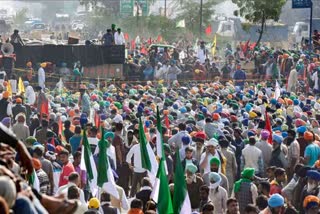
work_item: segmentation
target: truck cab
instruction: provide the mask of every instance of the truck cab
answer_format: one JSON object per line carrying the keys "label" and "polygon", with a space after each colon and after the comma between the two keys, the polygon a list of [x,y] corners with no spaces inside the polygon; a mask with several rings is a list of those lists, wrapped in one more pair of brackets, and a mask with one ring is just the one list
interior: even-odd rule
{"label": "truck cab", "polygon": [[308,23],[304,22],[297,22],[294,27],[293,30],[293,34],[295,39],[295,43],[298,43],[302,41],[302,38],[308,38],[309,36],[310,27]]}

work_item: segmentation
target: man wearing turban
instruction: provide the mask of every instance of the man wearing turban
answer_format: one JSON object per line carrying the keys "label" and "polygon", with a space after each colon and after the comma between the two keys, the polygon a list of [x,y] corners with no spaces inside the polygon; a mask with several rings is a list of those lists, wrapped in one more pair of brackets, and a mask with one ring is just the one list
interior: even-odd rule
{"label": "man wearing turban", "polygon": [[35,168],[36,174],[39,180],[39,188],[41,193],[45,194],[49,194],[50,186],[50,184],[48,176],[44,170],[42,169],[42,165],[40,160],[35,158],[32,159],[33,163],[33,167]]}
{"label": "man wearing turban", "polygon": [[254,204],[258,195],[258,191],[257,187],[252,181],[255,175],[255,169],[253,168],[246,168],[242,171],[241,175],[241,179],[237,181],[234,185],[233,193],[232,195],[238,200],[240,209],[240,213],[243,213],[245,208],[248,204]]}
{"label": "man wearing turban", "polygon": [[305,165],[310,166],[310,167],[314,165],[316,161],[320,158],[320,150],[319,146],[314,143],[315,139],[315,134],[309,131],[305,131],[307,132],[304,132],[304,139],[307,143],[306,150],[305,148],[304,157],[300,159]]}
{"label": "man wearing turban", "polygon": [[186,165],[186,170],[185,168],[186,174],[186,180],[188,193],[190,198],[191,206],[192,209],[199,209],[200,207],[200,188],[204,183],[202,179],[202,178],[195,174],[196,173],[198,169],[197,168],[194,164],[191,163]]}

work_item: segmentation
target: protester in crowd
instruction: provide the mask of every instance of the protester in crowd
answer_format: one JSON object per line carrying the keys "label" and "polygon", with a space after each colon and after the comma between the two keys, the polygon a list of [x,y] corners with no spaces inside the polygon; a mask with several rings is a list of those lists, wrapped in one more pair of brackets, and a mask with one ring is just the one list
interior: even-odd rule
{"label": "protester in crowd", "polygon": [[209,198],[212,203],[213,203],[215,210],[214,208],[214,213],[218,214],[219,213],[224,213],[227,209],[227,199],[228,197],[227,190],[220,186],[221,182],[221,178],[219,174],[215,172],[210,172],[209,177],[210,184],[209,187]]}
{"label": "protester in crowd", "polygon": [[28,126],[26,124],[26,119],[25,114],[21,113],[20,113],[16,115],[16,123],[13,125],[12,130],[14,132],[18,139],[24,142],[30,135],[30,131]]}
{"label": "protester in crowd", "polygon": [[191,206],[192,209],[195,210],[200,208],[200,187],[204,184],[202,178],[196,174],[197,170],[198,170],[196,166],[192,164],[188,164],[186,167],[186,181],[188,193],[190,198]]}
{"label": "protester in crowd", "polygon": [[264,165],[262,153],[260,149],[259,149],[255,146],[256,142],[256,140],[254,137],[250,137],[249,139],[249,143],[242,151],[242,156],[241,169],[248,168],[254,168],[257,176],[261,176],[261,175],[264,170]]}
{"label": "protester in crowd", "polygon": [[241,175],[241,179],[237,181],[234,185],[234,187],[233,194],[238,201],[239,203],[240,213],[244,212],[245,208],[248,204],[254,204],[258,195],[258,190],[255,184],[252,182],[255,172],[254,168],[247,168],[242,171]]}
{"label": "protester in crowd", "polygon": [[62,171],[60,175],[59,183],[59,187],[60,187],[67,184],[69,180],[68,179],[69,175],[74,172],[75,172],[74,166],[72,164],[69,160],[69,153],[68,151],[64,149],[59,154],[59,158],[62,164],[63,164]]}

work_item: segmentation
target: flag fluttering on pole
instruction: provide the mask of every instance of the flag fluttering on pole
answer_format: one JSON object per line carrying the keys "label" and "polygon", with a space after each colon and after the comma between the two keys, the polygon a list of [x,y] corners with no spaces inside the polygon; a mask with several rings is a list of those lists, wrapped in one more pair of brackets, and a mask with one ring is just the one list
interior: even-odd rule
{"label": "flag fluttering on pole", "polygon": [[97,185],[103,189],[106,192],[118,199],[120,198],[117,190],[112,171],[111,166],[110,166],[107,154],[107,145],[109,142],[105,140],[104,135],[104,130],[101,126],[101,139],[100,139],[98,144],[99,150],[98,165],[97,169],[98,173],[97,180]]}
{"label": "flag fluttering on pole", "polygon": [[94,118],[95,125],[96,127],[100,127],[100,115],[96,112],[98,111],[95,111]]}
{"label": "flag fluttering on pole", "polygon": [[212,56],[215,56],[216,49],[217,43],[217,37],[215,34],[213,41],[212,47],[211,50]]}
{"label": "flag fluttering on pole", "polygon": [[124,37],[127,42],[129,39],[129,34],[128,33],[124,33]]}
{"label": "flag fluttering on pole", "polygon": [[210,36],[212,33],[212,28],[210,24],[205,30],[205,34],[208,36]]}
{"label": "flag fluttering on pole", "polygon": [[173,210],[171,196],[168,184],[168,178],[166,174],[165,169],[164,163],[165,159],[161,157],[158,170],[153,190],[151,194],[151,198],[156,202],[157,206],[158,213],[173,214]]}
{"label": "flag fluttering on pole", "polygon": [[159,109],[157,105],[157,125],[156,136],[156,140],[157,156],[160,158],[165,157],[164,152],[163,146],[162,129],[161,121],[160,116]]}
{"label": "flag fluttering on pole", "polygon": [[7,88],[7,92],[9,92],[9,96],[12,96],[12,88],[11,83],[9,80],[8,82],[6,90]]}
{"label": "flag fluttering on pole", "polygon": [[41,118],[42,120],[44,113],[48,118],[49,114],[49,103],[47,99],[45,99],[41,104],[40,108],[41,116],[40,114]]}
{"label": "flag fluttering on pole", "polygon": [[139,118],[139,138],[140,144],[141,162],[142,168],[146,169],[150,178],[152,184],[154,183],[156,176],[158,168],[158,163],[155,155],[149,143],[146,138],[143,127],[141,118]]}
{"label": "flag fluttering on pole", "polygon": [[279,81],[276,81],[275,92],[275,99],[278,100],[281,94],[280,86],[278,82]]}
{"label": "flag fluttering on pole", "polygon": [[185,28],[186,26],[184,18],[183,20],[180,20],[180,21],[176,23],[176,27],[179,28]]}
{"label": "flag fluttering on pole", "polygon": [[19,94],[25,93],[25,88],[21,77],[19,77],[18,86],[18,90]]}
{"label": "flag fluttering on pole", "polygon": [[[180,159],[180,155],[176,155],[176,162],[174,178],[174,190],[173,205],[174,213],[179,214],[192,213],[191,204],[187,189],[186,183],[184,179],[184,172],[182,164]],[[180,154],[178,149],[176,154]]]}
{"label": "flag fluttering on pole", "polygon": [[266,110],[265,113],[265,129],[269,131],[270,133],[270,135],[268,139],[268,143],[271,144],[272,144],[272,129],[270,119],[268,114]]}
{"label": "flag fluttering on pole", "polygon": [[35,189],[40,192],[40,182],[35,170],[33,170],[33,172],[29,178],[29,184]]}
{"label": "flag fluttering on pole", "polygon": [[92,192],[93,196],[95,196],[98,190],[97,183],[97,169],[94,160],[91,150],[91,149],[87,136],[85,128],[83,131],[82,144],[81,160],[80,167],[81,169],[86,171],[91,192]]}
{"label": "flag fluttering on pole", "polygon": [[162,36],[160,35],[158,35],[157,40],[157,42],[161,43],[163,40]]}

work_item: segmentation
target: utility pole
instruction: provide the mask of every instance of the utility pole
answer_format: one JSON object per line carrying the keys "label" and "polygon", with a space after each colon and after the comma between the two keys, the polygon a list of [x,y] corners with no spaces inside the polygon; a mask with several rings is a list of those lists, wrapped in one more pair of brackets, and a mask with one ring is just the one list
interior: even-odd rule
{"label": "utility pole", "polygon": [[167,0],[164,0],[164,5],[165,3],[164,8],[164,16],[167,17]]}
{"label": "utility pole", "polygon": [[310,6],[310,24],[308,25],[310,25],[309,29],[310,27],[309,32],[309,47],[311,51],[312,49],[312,42],[313,44],[312,36],[312,32],[313,28],[312,30],[313,16],[313,4],[312,0],[310,0],[311,5]]}
{"label": "utility pole", "polygon": [[202,14],[203,0],[200,0],[200,25],[199,29],[200,33],[199,31],[200,35],[200,40],[202,37]]}

